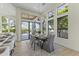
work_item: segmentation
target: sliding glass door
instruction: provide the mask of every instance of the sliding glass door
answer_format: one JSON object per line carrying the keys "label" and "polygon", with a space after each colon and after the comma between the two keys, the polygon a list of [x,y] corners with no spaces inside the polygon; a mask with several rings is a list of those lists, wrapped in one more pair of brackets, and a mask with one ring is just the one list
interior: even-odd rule
{"label": "sliding glass door", "polygon": [[31,34],[33,34],[41,32],[40,29],[41,31],[40,27],[40,23],[27,21],[22,21],[21,24],[21,40],[29,40],[31,38]]}
{"label": "sliding glass door", "polygon": [[22,21],[21,24],[21,40],[25,40],[29,39],[29,23],[24,21]]}
{"label": "sliding glass door", "polygon": [[28,40],[32,37],[31,36],[33,29],[32,30],[33,26],[32,28],[33,24],[34,23],[27,21],[22,21],[21,24],[21,40]]}

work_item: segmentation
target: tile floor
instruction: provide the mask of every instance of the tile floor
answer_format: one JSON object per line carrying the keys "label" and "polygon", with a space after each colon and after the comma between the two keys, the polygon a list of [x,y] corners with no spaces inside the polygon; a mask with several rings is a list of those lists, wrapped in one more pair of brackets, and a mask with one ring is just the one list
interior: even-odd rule
{"label": "tile floor", "polygon": [[55,45],[54,48],[55,46],[55,51],[54,51],[50,53],[48,53],[48,52],[44,50],[39,48],[38,46],[35,50],[35,52],[33,49],[30,44],[30,42],[31,41],[28,40],[24,41],[16,42],[16,48],[14,50],[13,56],[79,56],[79,52],[66,48],[57,44],[55,44]]}

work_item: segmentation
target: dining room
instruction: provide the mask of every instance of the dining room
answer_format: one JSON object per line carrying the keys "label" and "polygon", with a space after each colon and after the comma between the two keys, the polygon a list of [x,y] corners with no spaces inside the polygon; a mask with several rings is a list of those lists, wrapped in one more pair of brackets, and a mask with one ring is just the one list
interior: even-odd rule
{"label": "dining room", "polygon": [[79,38],[78,40],[79,36],[77,35],[79,35],[78,31],[79,31],[78,25],[79,20],[77,19],[79,19],[78,14],[79,16],[78,12],[79,8],[78,9],[79,5],[78,7],[79,4],[67,3],[9,3],[11,4],[7,3],[6,4],[2,3],[2,5],[0,2],[0,56],[65,56],[63,55],[68,56],[74,55],[72,56],[79,55]]}

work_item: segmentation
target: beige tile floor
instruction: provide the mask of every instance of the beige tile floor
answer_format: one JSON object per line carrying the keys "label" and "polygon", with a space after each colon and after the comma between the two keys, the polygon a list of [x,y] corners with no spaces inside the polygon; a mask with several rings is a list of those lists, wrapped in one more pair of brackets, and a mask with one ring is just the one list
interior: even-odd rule
{"label": "beige tile floor", "polygon": [[30,44],[30,42],[31,41],[28,40],[24,41],[16,42],[16,48],[14,50],[13,56],[79,56],[79,52],[66,48],[57,44],[55,44],[54,48],[55,46],[55,50],[53,52],[49,53],[48,52],[44,50],[39,48],[38,46],[35,50],[35,52],[33,49]]}

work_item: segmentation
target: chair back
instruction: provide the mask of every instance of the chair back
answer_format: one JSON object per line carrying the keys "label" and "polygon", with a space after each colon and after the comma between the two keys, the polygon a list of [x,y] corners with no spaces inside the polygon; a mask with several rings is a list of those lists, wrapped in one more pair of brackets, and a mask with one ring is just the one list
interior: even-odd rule
{"label": "chair back", "polygon": [[49,52],[54,50],[54,41],[55,35],[51,33],[48,35],[48,46]]}
{"label": "chair back", "polygon": [[35,36],[33,35],[31,35],[30,43],[31,41],[31,43],[35,40]]}

